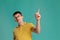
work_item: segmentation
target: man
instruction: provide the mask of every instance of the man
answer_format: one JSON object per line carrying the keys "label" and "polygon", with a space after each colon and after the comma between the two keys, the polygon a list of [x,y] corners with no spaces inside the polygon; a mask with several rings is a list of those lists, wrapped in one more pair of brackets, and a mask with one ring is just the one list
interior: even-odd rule
{"label": "man", "polygon": [[40,18],[39,9],[38,11],[35,15],[36,21],[36,25],[35,29],[33,23],[28,23],[23,21],[23,16],[21,12],[17,11],[13,14],[13,16],[15,20],[18,24],[18,26],[14,29],[13,34],[14,38],[12,39],[17,40],[32,40],[32,32],[39,33],[40,33]]}

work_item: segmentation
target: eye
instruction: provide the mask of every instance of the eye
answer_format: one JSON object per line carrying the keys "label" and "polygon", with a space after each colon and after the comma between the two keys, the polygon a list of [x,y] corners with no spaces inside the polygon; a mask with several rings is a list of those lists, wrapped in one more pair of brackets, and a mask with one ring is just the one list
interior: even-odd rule
{"label": "eye", "polygon": [[17,17],[13,17],[16,18],[17,20]]}
{"label": "eye", "polygon": [[18,16],[19,18],[19,15]]}

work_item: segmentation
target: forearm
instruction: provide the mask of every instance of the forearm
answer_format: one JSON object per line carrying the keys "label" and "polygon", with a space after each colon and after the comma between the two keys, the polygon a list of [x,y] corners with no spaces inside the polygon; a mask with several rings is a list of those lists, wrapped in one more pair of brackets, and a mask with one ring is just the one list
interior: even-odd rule
{"label": "forearm", "polygon": [[36,21],[36,32],[39,33],[40,33],[40,20],[38,21]]}

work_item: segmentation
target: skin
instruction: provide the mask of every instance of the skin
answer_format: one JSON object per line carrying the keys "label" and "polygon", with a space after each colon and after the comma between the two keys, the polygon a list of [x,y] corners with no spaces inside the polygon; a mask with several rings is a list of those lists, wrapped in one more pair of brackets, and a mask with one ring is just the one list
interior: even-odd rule
{"label": "skin", "polygon": [[[41,17],[39,13],[39,9],[38,12],[36,12],[35,16],[36,20],[36,27],[34,28],[32,28],[32,32],[39,33],[40,33],[40,17]],[[19,14],[19,13],[15,15],[14,14],[14,18],[17,23],[18,23],[18,27],[19,27],[24,24],[23,18],[24,17]]]}

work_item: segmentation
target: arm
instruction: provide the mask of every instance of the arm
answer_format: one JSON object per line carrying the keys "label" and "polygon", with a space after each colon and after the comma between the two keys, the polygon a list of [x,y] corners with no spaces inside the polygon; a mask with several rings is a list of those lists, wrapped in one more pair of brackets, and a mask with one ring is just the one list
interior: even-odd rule
{"label": "arm", "polygon": [[36,21],[36,28],[32,28],[32,31],[36,33],[40,33],[40,17],[41,17],[39,13],[39,9],[38,11],[35,15]]}

